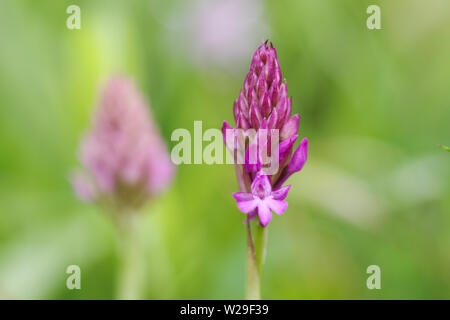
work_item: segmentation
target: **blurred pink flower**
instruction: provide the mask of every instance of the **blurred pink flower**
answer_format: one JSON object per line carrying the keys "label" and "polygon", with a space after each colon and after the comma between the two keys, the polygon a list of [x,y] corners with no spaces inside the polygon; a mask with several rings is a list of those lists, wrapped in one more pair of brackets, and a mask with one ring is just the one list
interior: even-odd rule
{"label": "blurred pink flower", "polygon": [[201,67],[219,66],[232,71],[238,71],[245,62],[253,47],[264,38],[268,37],[269,28],[264,17],[264,2],[257,0],[196,0],[180,10],[176,17],[172,21],[172,26],[178,29],[177,45],[188,50],[192,59]]}
{"label": "blurred pink flower", "polygon": [[90,202],[96,200],[104,202],[119,210],[132,209],[140,207],[152,196],[162,191],[169,185],[173,178],[174,168],[166,147],[155,125],[144,100],[131,80],[124,77],[114,77],[108,80],[101,93],[99,104],[91,128],[82,141],[79,156],[82,164],[86,171],[74,174],[71,179],[72,184],[79,198],[84,201]]}

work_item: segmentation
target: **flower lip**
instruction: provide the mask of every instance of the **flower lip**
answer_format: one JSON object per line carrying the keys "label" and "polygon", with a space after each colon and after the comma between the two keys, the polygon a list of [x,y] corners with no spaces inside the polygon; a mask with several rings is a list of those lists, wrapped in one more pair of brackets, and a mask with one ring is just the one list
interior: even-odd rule
{"label": "flower lip", "polygon": [[288,204],[285,200],[290,188],[290,185],[278,189],[273,192],[270,181],[267,175],[266,175],[261,171],[257,173],[251,187],[251,193],[242,192],[232,193],[237,203],[238,209],[242,212],[247,214],[250,219],[256,214],[258,215],[261,225],[266,227],[272,218],[272,211],[279,215],[283,214],[287,208]]}

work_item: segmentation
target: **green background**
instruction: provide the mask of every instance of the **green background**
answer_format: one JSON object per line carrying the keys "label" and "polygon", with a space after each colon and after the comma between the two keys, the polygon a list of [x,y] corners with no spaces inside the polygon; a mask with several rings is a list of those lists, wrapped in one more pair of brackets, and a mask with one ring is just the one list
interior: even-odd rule
{"label": "green background", "polygon": [[[274,43],[293,104],[293,111],[300,113],[300,136],[310,139],[309,158],[304,170],[290,179],[289,209],[282,217],[275,216],[270,224],[268,252],[263,278],[263,299],[383,299],[450,298],[450,154],[436,146],[440,143],[450,145],[450,1],[442,0],[353,1],[355,0],[261,1],[270,32],[267,36]],[[193,120],[203,120],[203,128],[220,128],[223,120],[232,121],[232,106],[245,78],[252,52],[233,70],[216,65],[200,67],[189,58],[190,52],[185,46],[176,46],[177,38],[166,24],[174,15],[184,15],[182,1],[42,1],[0,0],[0,298],[111,299],[117,297],[118,250],[116,232],[108,216],[98,208],[78,202],[66,177],[79,165],[76,154],[81,136],[88,129],[100,86],[107,77],[118,73],[132,76],[148,100],[165,140],[171,148],[170,135],[175,128],[193,129]],[[141,213],[136,233],[145,268],[140,297],[154,299],[240,299],[244,297],[246,239],[243,218],[230,194],[238,190],[232,165],[179,165],[173,186]],[[81,30],[66,29],[66,7],[72,3],[81,6]],[[81,290],[66,290],[66,267],[72,264],[81,266]],[[366,9],[369,4],[380,4],[382,30],[368,30]],[[367,267],[374,264],[381,267],[381,290],[366,289]]]}

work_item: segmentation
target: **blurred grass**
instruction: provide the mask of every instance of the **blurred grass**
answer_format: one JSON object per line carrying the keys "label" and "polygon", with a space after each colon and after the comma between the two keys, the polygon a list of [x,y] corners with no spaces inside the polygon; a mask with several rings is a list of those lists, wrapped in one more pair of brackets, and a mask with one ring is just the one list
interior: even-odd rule
{"label": "blurred grass", "polygon": [[[450,66],[450,3],[444,0],[378,1],[382,14],[382,30],[369,31],[365,25],[365,8],[374,1],[291,1],[265,1],[267,19],[293,103],[293,110],[301,114],[300,133],[310,138],[310,157],[304,171],[293,178],[288,211],[283,217],[275,217],[270,226],[268,256],[264,276],[263,297],[268,299],[417,298],[450,298],[450,183],[449,156],[437,144],[449,145],[450,97],[448,93]],[[111,74],[126,73],[134,77],[147,98],[164,137],[171,147],[170,134],[176,128],[193,129],[193,120],[202,120],[204,129],[221,126],[222,119],[232,120],[232,104],[242,84],[248,67],[234,73],[219,66],[199,69],[190,61],[188,50],[176,46],[177,39],[168,22],[182,8],[181,2],[135,1],[21,1],[5,0],[0,2],[0,142],[0,298],[114,298],[117,258],[114,229],[106,216],[97,209],[78,203],[67,181],[68,172],[78,165],[76,155],[79,139],[88,126],[100,82]],[[244,290],[245,234],[241,216],[230,194],[237,189],[232,166],[181,165],[172,189],[143,213],[139,231],[148,272],[144,284],[144,298],[242,298]],[[70,291],[65,288],[66,266],[77,263],[82,269],[82,291]],[[66,7],[74,2],[82,8],[82,30],[71,31],[65,27]],[[366,287],[366,269],[371,263],[381,266],[382,290],[369,291]]]}

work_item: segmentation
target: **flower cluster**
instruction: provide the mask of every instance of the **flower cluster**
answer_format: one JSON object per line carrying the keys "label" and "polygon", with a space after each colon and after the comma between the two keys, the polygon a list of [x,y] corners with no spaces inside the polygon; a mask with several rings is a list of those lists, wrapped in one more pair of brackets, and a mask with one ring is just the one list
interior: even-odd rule
{"label": "flower cluster", "polygon": [[[304,137],[293,153],[293,147],[298,137],[299,117],[298,113],[291,116],[292,97],[288,97],[286,81],[282,81],[282,75],[275,48],[265,40],[258,48],[254,54],[242,89],[234,103],[233,112],[237,128],[233,128],[224,120],[222,131],[226,145],[234,153],[236,170],[241,192],[233,194],[241,211],[248,214],[251,220],[257,214],[262,225],[266,227],[272,217],[271,210],[280,215],[287,209],[285,198],[291,186],[282,187],[283,183],[294,173],[300,171],[303,167],[307,158],[308,139]],[[248,131],[253,130],[258,134],[254,142],[237,142],[228,138],[239,136],[238,131]],[[276,172],[269,172],[265,169],[274,164],[264,160],[264,150],[275,151],[276,156],[272,155],[271,161],[277,161]],[[273,141],[273,136],[268,136],[268,132],[277,132],[276,137],[279,141]],[[240,157],[238,153],[246,154]]]}
{"label": "flower cluster", "polygon": [[123,77],[115,77],[110,79],[102,90],[98,109],[93,120],[92,127],[82,141],[80,153],[80,161],[85,169],[74,174],[72,178],[72,183],[79,198],[87,202],[100,201],[120,211],[137,209],[141,206],[152,196],[162,191],[172,180],[174,169],[165,145],[158,131],[153,122],[144,99],[137,90],[133,82]]}

